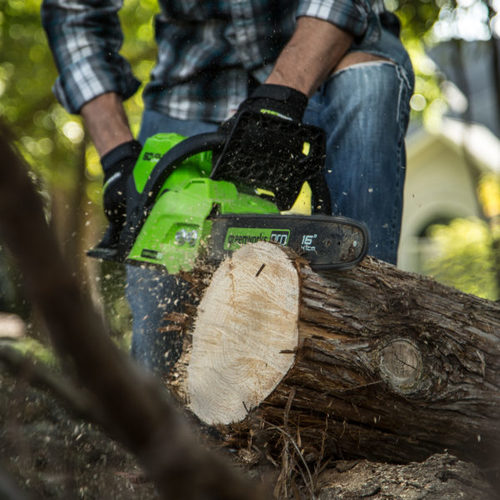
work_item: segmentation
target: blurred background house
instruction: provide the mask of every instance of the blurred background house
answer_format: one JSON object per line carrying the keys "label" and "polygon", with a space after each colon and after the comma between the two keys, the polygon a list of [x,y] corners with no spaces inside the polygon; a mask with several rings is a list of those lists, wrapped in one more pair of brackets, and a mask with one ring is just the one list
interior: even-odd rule
{"label": "blurred background house", "polygon": [[[403,220],[398,266],[403,269],[416,272],[428,272],[427,263],[439,250],[431,237],[432,228],[438,225],[446,225],[457,219],[475,218],[488,224],[490,216],[478,196],[481,181],[489,175],[500,175],[500,125],[498,75],[500,44],[498,38],[487,41],[476,41],[452,40],[438,44],[429,54],[444,79],[441,88],[448,104],[448,109],[436,130],[413,125],[407,134],[407,153],[408,161]],[[462,238],[467,238],[467,234],[462,234]]]}

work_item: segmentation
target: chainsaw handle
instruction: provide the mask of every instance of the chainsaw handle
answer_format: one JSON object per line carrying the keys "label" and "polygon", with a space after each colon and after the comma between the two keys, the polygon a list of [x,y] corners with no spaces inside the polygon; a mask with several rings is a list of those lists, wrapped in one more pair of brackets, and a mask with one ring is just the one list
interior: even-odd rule
{"label": "chainsaw handle", "polygon": [[164,154],[152,171],[139,198],[145,203],[139,203],[145,208],[155,199],[164,183],[173,171],[186,159],[196,154],[207,151],[212,151],[225,145],[227,137],[219,132],[212,132],[195,135],[187,138],[177,144]]}
{"label": "chainsaw handle", "polygon": [[164,154],[153,169],[141,193],[137,193],[133,176],[129,178],[127,189],[127,223],[122,231],[120,238],[120,243],[123,247],[121,252],[129,250],[149,213],[152,205],[167,178],[185,159],[201,152],[211,151],[224,146],[227,137],[219,132],[213,132],[195,135],[185,139],[177,144]]}

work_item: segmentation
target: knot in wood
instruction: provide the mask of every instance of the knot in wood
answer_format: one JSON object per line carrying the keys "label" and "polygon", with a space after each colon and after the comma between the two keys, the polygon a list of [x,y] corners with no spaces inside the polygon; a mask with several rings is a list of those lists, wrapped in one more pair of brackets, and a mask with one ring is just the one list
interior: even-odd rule
{"label": "knot in wood", "polygon": [[395,390],[406,395],[417,391],[422,370],[422,359],[420,351],[417,346],[407,339],[394,339],[384,346],[380,351],[379,366],[382,378]]}

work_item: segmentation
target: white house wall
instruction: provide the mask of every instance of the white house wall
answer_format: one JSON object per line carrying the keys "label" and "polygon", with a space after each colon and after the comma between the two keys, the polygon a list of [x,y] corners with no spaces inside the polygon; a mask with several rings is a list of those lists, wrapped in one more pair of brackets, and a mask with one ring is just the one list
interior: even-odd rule
{"label": "white house wall", "polygon": [[417,244],[419,236],[430,224],[441,219],[475,216],[480,216],[479,208],[475,192],[474,183],[469,168],[460,154],[440,137],[426,133],[421,133],[407,143],[408,164],[407,169],[401,238],[399,250],[398,267],[410,271],[419,272],[419,249]]}

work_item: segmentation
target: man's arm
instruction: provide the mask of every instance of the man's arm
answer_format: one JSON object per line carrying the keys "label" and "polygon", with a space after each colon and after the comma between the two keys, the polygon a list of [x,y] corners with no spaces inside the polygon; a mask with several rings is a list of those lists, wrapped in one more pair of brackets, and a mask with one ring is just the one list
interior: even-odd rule
{"label": "man's arm", "polygon": [[297,21],[297,25],[294,34],[281,53],[266,83],[288,86],[300,91],[310,97],[332,72],[349,48],[354,38],[352,34],[339,28],[330,22],[310,17],[300,17]]}
{"label": "man's arm", "polygon": [[133,76],[130,65],[119,53],[123,39],[118,14],[122,0],[103,0],[99,2],[90,2],[86,0],[43,0],[41,8],[42,21],[59,73],[54,89],[56,97],[70,113],[81,113],[93,140],[101,156],[118,144],[128,141],[132,138],[121,101],[135,93],[141,83]]}
{"label": "man's arm", "polygon": [[133,139],[121,98],[118,94],[112,92],[103,94],[86,103],[81,109],[81,113],[87,130],[97,150],[100,158],[117,146]]}
{"label": "man's arm", "polygon": [[[314,18],[306,17],[300,17],[297,23],[297,27],[293,36],[282,52],[276,63],[274,68],[266,83],[270,83],[289,86],[301,91],[309,97],[314,93],[317,88],[328,76],[352,43],[353,36],[337,27],[329,22]],[[98,152],[101,157],[115,147],[133,138],[120,96],[114,93],[108,93],[99,96],[86,104],[81,109],[81,113],[88,131]]]}

